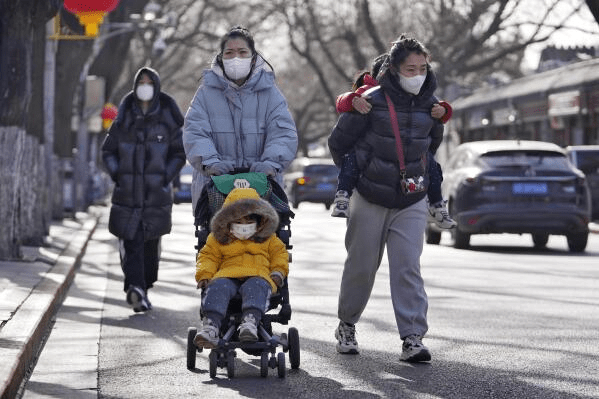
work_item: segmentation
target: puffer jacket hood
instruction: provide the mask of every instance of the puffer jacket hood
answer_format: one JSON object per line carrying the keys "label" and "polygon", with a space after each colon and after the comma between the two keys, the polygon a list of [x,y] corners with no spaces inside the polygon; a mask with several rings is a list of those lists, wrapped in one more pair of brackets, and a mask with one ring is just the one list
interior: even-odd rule
{"label": "puffer jacket hood", "polygon": [[228,194],[222,207],[214,216],[211,221],[211,231],[218,242],[225,245],[237,239],[229,234],[231,223],[241,218],[255,213],[261,217],[255,234],[249,239],[258,243],[265,242],[271,235],[275,233],[279,223],[279,216],[273,207],[265,200],[260,197],[254,188],[235,188]]}
{"label": "puffer jacket hood", "polygon": [[149,75],[153,83],[154,88],[153,97],[150,103],[149,112],[150,113],[156,108],[158,107],[159,101],[159,97],[161,90],[161,83],[159,75],[157,71],[149,67],[141,67],[137,72],[135,76],[132,90],[132,94],[135,98],[135,99],[139,100],[136,93],[136,90],[139,84],[139,80],[141,79],[141,75],[145,74]]}

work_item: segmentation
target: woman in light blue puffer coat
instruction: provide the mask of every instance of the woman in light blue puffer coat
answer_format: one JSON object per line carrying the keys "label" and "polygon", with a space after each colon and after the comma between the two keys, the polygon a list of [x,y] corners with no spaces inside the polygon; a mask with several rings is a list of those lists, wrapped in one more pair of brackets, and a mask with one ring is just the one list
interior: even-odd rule
{"label": "woman in light blue puffer coat", "polygon": [[237,168],[248,168],[252,172],[261,172],[274,177],[282,185],[281,173],[295,157],[298,141],[296,127],[288,108],[286,100],[276,85],[273,69],[255,49],[253,39],[249,31],[242,27],[235,27],[221,39],[220,52],[215,58],[210,69],[204,70],[201,83],[186,114],[183,132],[183,142],[187,158],[194,168],[192,188],[192,198],[194,211],[202,189],[211,176],[226,174]]}

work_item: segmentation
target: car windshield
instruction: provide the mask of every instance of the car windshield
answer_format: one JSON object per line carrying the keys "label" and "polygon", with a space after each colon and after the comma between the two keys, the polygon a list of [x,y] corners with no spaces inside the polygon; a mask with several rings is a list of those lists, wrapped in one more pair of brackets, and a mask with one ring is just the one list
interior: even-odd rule
{"label": "car windshield", "polygon": [[599,172],[599,150],[595,151],[577,151],[576,156],[577,163],[577,167],[586,174]]}
{"label": "car windshield", "polygon": [[335,165],[321,164],[313,164],[315,165],[310,165],[306,166],[304,173],[307,175],[337,175],[338,171]]}
{"label": "car windshield", "polygon": [[493,167],[507,167],[530,166],[541,169],[562,169],[568,167],[568,161],[565,155],[556,152],[536,151],[500,151],[498,152],[492,152],[484,154],[481,158],[481,162]]}

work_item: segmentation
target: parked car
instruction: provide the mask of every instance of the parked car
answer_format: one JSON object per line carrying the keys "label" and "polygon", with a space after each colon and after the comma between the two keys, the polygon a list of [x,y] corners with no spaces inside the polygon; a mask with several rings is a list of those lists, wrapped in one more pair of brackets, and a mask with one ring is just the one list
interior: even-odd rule
{"label": "parked car", "polygon": [[178,177],[174,180],[173,184],[174,190],[173,202],[176,204],[181,203],[192,203],[191,188],[192,181],[193,167],[187,162],[180,171]]}
{"label": "parked car", "polygon": [[284,183],[286,192],[293,208],[297,208],[301,202],[323,203],[327,209],[330,209],[335,197],[337,182],[338,170],[332,160],[327,158],[314,158],[302,157],[296,159],[292,162],[284,175]]}
{"label": "parked car", "polygon": [[[443,193],[448,200],[449,213],[459,224],[452,232],[455,248],[468,248],[472,234],[504,233],[531,234],[533,243],[536,248],[546,247],[549,235],[565,235],[571,252],[581,252],[585,250],[589,234],[590,196],[584,174],[569,161],[565,150],[555,144],[535,141],[497,140],[464,143],[456,147],[444,168]],[[429,222],[426,232],[427,243],[438,244],[441,237],[441,231]]]}
{"label": "parked car", "polygon": [[592,220],[599,220],[599,145],[582,145],[580,146],[571,146],[565,147],[568,155],[573,164],[585,174],[590,191],[592,205],[591,206],[591,216]]}

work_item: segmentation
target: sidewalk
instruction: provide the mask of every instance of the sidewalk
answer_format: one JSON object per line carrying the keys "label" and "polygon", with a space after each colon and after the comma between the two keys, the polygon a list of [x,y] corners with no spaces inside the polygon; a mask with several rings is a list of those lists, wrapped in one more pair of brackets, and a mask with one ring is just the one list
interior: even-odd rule
{"label": "sidewalk", "polygon": [[41,247],[23,247],[24,259],[16,261],[0,261],[0,360],[0,399],[17,397],[22,382],[31,368],[47,334],[52,326],[54,316],[60,307],[79,266],[89,240],[94,231],[103,212],[107,212],[107,207],[91,206],[86,213],[77,213],[76,218],[53,222],[50,227],[47,244]]}
{"label": "sidewalk", "polygon": [[[47,245],[42,247],[25,247],[23,251],[25,255],[24,259],[19,261],[0,261],[0,399],[17,397],[22,382],[33,365],[45,337],[52,326],[54,317],[62,303],[79,267],[89,241],[102,215],[108,211],[109,207],[91,206],[87,213],[78,213],[76,219],[67,219],[52,223]],[[590,223],[589,227],[592,233],[599,234],[599,223]]]}

